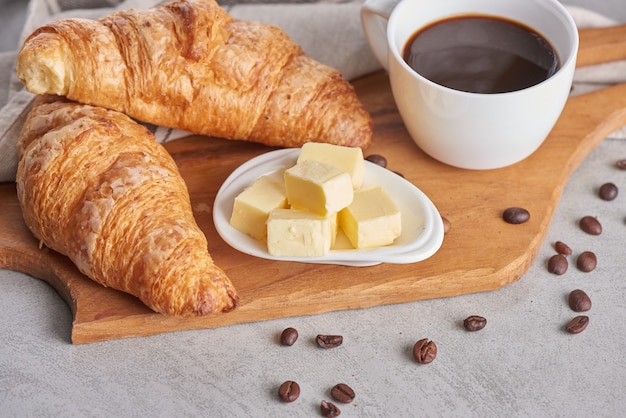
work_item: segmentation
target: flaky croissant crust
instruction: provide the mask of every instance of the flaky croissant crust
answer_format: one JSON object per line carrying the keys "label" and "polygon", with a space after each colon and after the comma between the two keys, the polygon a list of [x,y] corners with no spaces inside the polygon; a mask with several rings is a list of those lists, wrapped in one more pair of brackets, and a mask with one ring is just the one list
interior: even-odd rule
{"label": "flaky croissant crust", "polygon": [[272,25],[233,19],[213,0],[176,0],[154,9],[121,11],[98,20],[68,19],[53,22],[38,29],[26,39],[18,58],[17,73],[28,89],[38,94],[51,93],[65,96],[76,101],[117,110],[144,122],[187,130],[197,134],[253,141],[275,146],[298,146],[310,141],[365,147],[372,141],[372,119],[358,99],[353,88],[339,72],[312,59],[280,29]]}
{"label": "flaky croissant crust", "polygon": [[201,315],[230,310],[237,306],[238,297],[232,283],[223,271],[215,265],[207,249],[207,240],[195,222],[187,189],[174,161],[148,130],[122,114],[102,108],[76,104],[48,96],[38,98],[24,125],[18,144],[19,158],[17,177],[17,193],[26,224],[40,241],[50,248],[68,256],[82,273],[99,283],[135,295],[154,311],[179,316]]}

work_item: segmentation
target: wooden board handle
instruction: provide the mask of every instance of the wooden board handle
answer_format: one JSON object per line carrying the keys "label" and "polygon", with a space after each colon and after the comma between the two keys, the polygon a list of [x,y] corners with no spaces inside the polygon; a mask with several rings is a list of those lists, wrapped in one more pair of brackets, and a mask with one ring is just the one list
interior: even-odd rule
{"label": "wooden board handle", "polygon": [[626,59],[626,24],[607,27],[593,28],[584,28],[579,30],[579,35],[580,39],[577,63],[577,67],[599,64]]}

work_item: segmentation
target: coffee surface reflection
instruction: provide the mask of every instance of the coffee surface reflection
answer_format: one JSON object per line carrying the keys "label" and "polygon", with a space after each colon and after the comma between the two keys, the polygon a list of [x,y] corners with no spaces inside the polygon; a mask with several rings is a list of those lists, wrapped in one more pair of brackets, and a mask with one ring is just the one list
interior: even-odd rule
{"label": "coffee surface reflection", "polygon": [[486,16],[470,15],[441,20],[421,29],[408,40],[403,51],[403,58],[411,68],[424,77],[438,84],[454,89],[467,92],[488,94],[510,92],[527,88],[546,80],[558,71],[560,65],[558,56],[548,41],[531,28],[510,20]]}

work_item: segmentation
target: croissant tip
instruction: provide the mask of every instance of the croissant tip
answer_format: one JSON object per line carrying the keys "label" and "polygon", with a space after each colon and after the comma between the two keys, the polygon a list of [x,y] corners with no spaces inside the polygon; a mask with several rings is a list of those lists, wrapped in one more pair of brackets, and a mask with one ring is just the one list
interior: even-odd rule
{"label": "croissant tip", "polygon": [[231,305],[224,307],[222,310],[223,313],[227,313],[232,311],[236,309],[239,305],[240,300],[239,296],[235,295],[232,295],[231,304]]}
{"label": "croissant tip", "polygon": [[216,306],[215,300],[211,299],[206,299],[200,300],[196,308],[193,313],[194,316],[205,316],[210,315],[216,313],[227,313],[232,311],[238,307],[239,303],[239,297],[235,295],[229,294],[230,298],[228,303],[224,304],[224,306]]}

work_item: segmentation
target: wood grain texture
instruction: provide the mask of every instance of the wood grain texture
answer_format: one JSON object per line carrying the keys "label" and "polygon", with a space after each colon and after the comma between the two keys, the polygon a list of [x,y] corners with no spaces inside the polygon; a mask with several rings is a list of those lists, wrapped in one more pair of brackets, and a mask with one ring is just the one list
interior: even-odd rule
{"label": "wood grain texture", "polygon": [[[208,237],[211,255],[232,279],[241,297],[241,306],[234,312],[201,318],[180,319],[154,313],[132,296],[100,286],[81,275],[67,258],[40,246],[24,225],[12,182],[0,185],[0,267],[24,272],[53,286],[73,311],[72,342],[78,344],[183,330],[213,328],[239,323],[412,301],[500,289],[519,279],[534,261],[551,221],[565,183],[586,156],[610,133],[626,123],[626,84],[571,98],[551,134],[537,152],[518,164],[497,170],[475,171],[454,168],[433,160],[416,147],[409,137],[395,107],[386,75],[381,72],[359,79],[354,83],[360,98],[371,113],[375,124],[374,142],[365,154],[380,153],[389,160],[389,169],[397,171],[427,194],[452,225],[439,252],[424,262],[406,265],[383,264],[371,267],[351,267],[279,262],[259,259],[237,252],[222,241],[212,223],[212,203],[221,184],[236,167],[251,158],[272,149],[261,145],[202,137],[192,137],[168,143],[166,147],[176,161],[189,187],[196,220]],[[501,217],[502,211],[511,206],[526,207],[531,213],[530,221],[520,225],[506,224]]]}
{"label": "wood grain texture", "polygon": [[590,28],[580,31],[580,37],[579,52],[577,61],[577,65],[581,66],[604,63],[626,58],[626,24],[610,27]]}

